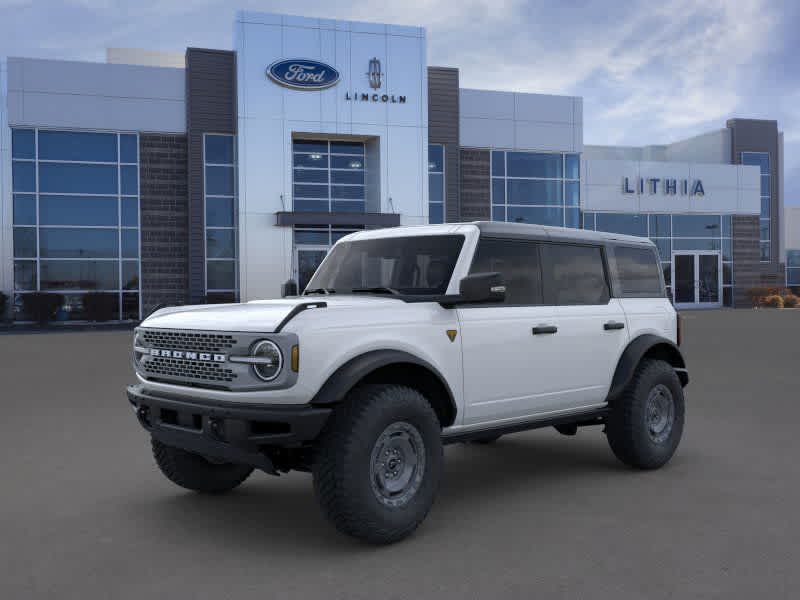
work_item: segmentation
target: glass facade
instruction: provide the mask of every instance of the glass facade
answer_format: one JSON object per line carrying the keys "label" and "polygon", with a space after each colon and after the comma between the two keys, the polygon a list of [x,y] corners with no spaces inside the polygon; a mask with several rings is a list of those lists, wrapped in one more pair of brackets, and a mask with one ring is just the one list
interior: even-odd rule
{"label": "glass facade", "polygon": [[760,228],[760,258],[762,262],[769,262],[771,259],[771,247],[770,224],[771,210],[770,206],[771,194],[770,167],[770,157],[769,153],[763,152],[741,152],[741,164],[746,165],[759,166],[761,174],[761,199]]}
{"label": "glass facade", "polygon": [[365,146],[363,142],[328,141],[303,140],[295,139],[293,143],[293,211],[352,212],[365,212]]}
{"label": "glass facade", "polygon": [[238,299],[237,236],[236,150],[235,136],[223,134],[204,134],[204,141],[206,276],[206,293],[216,302],[234,302]]}
{"label": "glass facade", "polygon": [[649,214],[585,212],[583,216],[583,228],[588,229],[650,238],[657,245],[665,280],[670,296],[672,292],[672,252],[698,250],[719,251],[722,263],[723,304],[730,307],[732,300],[733,268],[732,243],[732,219],[731,215],[695,214]]}
{"label": "glass facade", "polygon": [[491,190],[492,220],[570,227],[580,228],[580,158],[578,154],[520,152],[514,151],[492,150],[491,155]]}
{"label": "glass facade", "polygon": [[428,153],[429,161],[428,165],[429,177],[429,224],[440,224],[445,222],[444,206],[445,198],[444,155],[444,146],[440,144],[430,144],[428,147]]}
{"label": "glass facade", "polygon": [[116,304],[112,319],[140,319],[139,181],[138,134],[24,129],[13,129],[12,134],[12,154],[14,297],[15,319],[26,319],[23,309],[25,293],[44,291],[62,294],[64,301],[56,316],[56,320],[82,320],[89,318],[84,307],[85,294],[98,292],[114,296]]}
{"label": "glass facade", "polygon": [[796,287],[800,286],[800,250],[787,250],[786,271],[786,279],[788,287]]}

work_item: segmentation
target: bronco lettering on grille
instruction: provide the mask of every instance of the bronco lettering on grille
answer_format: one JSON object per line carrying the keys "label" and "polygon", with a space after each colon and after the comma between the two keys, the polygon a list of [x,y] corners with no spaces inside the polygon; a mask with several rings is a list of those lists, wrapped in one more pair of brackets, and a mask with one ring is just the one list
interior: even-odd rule
{"label": "bronco lettering on grille", "polygon": [[227,359],[227,355],[223,354],[201,353],[189,351],[180,351],[157,349],[150,349],[150,355],[154,357],[162,357],[189,360],[196,360],[208,362],[225,362]]}

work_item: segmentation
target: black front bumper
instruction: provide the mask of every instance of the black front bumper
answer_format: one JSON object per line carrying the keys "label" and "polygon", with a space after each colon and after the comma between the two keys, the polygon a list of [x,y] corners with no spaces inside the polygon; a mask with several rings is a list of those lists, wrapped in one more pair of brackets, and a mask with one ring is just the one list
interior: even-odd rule
{"label": "black front bumper", "polygon": [[127,387],[127,396],[141,425],[156,439],[165,444],[215,459],[238,464],[247,464],[274,474],[275,469],[267,454],[269,448],[298,448],[318,436],[331,412],[330,408],[318,408],[307,405],[287,406],[235,404],[145,392],[139,384]]}

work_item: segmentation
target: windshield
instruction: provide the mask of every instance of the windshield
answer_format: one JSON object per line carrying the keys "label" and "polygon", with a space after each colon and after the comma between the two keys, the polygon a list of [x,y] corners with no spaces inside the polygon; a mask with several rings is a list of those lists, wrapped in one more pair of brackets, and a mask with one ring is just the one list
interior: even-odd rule
{"label": "windshield", "polygon": [[370,293],[420,295],[441,295],[445,293],[464,242],[464,235],[437,235],[436,236],[396,237],[342,242],[334,246],[330,254],[316,272],[306,288],[306,293]]}

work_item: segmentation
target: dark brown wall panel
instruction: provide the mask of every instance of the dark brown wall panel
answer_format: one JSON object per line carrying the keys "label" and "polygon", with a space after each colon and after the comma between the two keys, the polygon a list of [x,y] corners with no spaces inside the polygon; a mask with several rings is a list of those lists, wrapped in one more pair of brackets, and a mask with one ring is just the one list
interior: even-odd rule
{"label": "dark brown wall panel", "polygon": [[457,68],[428,67],[428,110],[429,142],[433,144],[443,144],[445,151],[445,221],[450,222],[460,221],[460,163],[459,140],[459,72]]}
{"label": "dark brown wall panel", "polygon": [[205,294],[205,255],[203,165],[203,133],[235,134],[237,129],[236,52],[229,51],[188,48],[186,55],[186,100],[188,155],[188,266],[189,298],[190,302],[203,302]]}
{"label": "dark brown wall panel", "polygon": [[460,153],[461,183],[461,212],[459,221],[485,220],[491,220],[490,191],[490,150],[468,149],[461,149]]}

